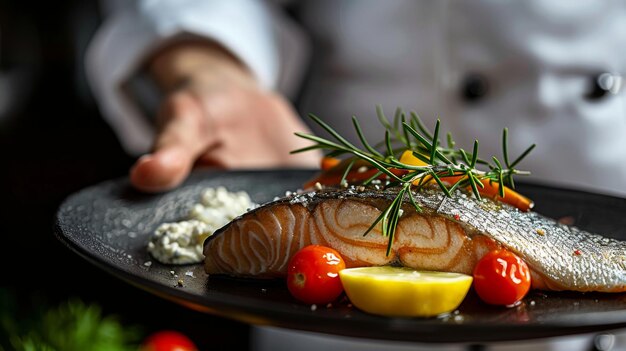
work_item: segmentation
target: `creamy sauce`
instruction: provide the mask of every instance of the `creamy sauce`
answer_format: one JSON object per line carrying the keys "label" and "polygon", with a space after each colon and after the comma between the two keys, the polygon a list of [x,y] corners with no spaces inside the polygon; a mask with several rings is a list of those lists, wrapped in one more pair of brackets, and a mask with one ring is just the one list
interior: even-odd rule
{"label": "creamy sauce", "polygon": [[203,241],[218,229],[240,215],[257,206],[250,199],[249,195],[245,192],[230,192],[223,187],[207,188],[202,191],[200,202],[193,205],[186,219],[178,222],[161,224],[155,231],[148,244],[148,250],[153,257],[161,263],[170,264],[190,264],[202,262],[204,258],[203,251]]}

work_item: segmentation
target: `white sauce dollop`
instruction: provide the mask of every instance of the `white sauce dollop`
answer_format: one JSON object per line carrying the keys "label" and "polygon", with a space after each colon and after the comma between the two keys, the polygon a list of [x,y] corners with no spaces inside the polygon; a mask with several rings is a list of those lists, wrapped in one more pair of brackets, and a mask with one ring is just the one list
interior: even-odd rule
{"label": "white sauce dollop", "polygon": [[203,252],[203,244],[205,239],[227,223],[251,209],[259,206],[252,202],[247,192],[230,192],[222,186],[217,188],[207,188],[203,190],[200,202],[193,205],[186,220],[173,223],[163,223],[155,231],[148,245],[148,251],[159,262],[167,264],[190,264],[202,262],[204,258]]}

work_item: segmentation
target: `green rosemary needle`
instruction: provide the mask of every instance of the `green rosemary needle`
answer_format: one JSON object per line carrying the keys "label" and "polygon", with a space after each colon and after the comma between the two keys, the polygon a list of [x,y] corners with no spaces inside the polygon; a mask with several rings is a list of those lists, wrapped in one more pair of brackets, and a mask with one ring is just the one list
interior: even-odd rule
{"label": "green rosemary needle", "polygon": [[[387,176],[390,186],[398,186],[400,190],[394,199],[365,232],[365,236],[380,222],[382,235],[389,238],[387,248],[387,256],[391,250],[402,206],[407,199],[417,211],[422,211],[413,196],[413,191],[419,191],[432,180],[439,186],[446,196],[451,197],[457,187],[469,187],[476,198],[481,199],[479,188],[484,187],[483,180],[499,184],[499,197],[504,197],[505,184],[514,189],[513,175],[527,175],[531,173],[514,168],[534,149],[535,144],[531,145],[512,162],[508,154],[508,129],[504,129],[502,135],[503,163],[493,155],[490,162],[478,157],[479,143],[476,139],[471,153],[457,147],[450,133],[446,134],[446,147],[442,146],[439,139],[441,122],[437,120],[433,133],[426,127],[417,114],[410,112],[409,117],[400,109],[396,109],[393,122],[389,121],[385,115],[381,106],[377,106],[376,110],[378,118],[384,130],[384,140],[373,146],[366,139],[356,117],[352,117],[353,126],[363,147],[359,148],[342,136],[330,126],[311,113],[309,117],[333,138],[328,139],[305,133],[295,133],[300,137],[311,141],[315,144],[290,152],[297,153],[318,149],[326,151],[326,155],[336,157],[347,156],[350,160],[341,180],[342,185],[346,182],[349,173],[357,160],[365,161],[378,171],[375,175],[354,185],[366,185],[383,175]],[[410,165],[400,161],[400,156],[407,151],[426,164],[420,166]],[[449,177],[455,177],[456,181],[449,185],[444,180]],[[478,169],[479,164],[486,170]]]}

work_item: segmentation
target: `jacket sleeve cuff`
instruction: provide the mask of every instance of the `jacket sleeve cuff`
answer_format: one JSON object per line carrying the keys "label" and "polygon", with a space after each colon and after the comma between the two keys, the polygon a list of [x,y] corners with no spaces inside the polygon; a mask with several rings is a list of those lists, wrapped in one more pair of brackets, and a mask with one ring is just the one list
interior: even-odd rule
{"label": "jacket sleeve cuff", "polygon": [[132,154],[140,154],[148,151],[153,142],[155,127],[123,90],[122,86],[132,75],[139,71],[143,62],[152,53],[164,46],[186,37],[203,37],[218,43],[228,50],[245,65],[257,79],[261,86],[268,88],[274,88],[279,80],[278,55],[268,11],[262,2],[253,0],[205,1],[186,0],[170,1],[145,1],[137,7],[117,13],[108,18],[93,38],[86,55],[86,73],[91,87],[103,114],[117,134],[126,150]]}

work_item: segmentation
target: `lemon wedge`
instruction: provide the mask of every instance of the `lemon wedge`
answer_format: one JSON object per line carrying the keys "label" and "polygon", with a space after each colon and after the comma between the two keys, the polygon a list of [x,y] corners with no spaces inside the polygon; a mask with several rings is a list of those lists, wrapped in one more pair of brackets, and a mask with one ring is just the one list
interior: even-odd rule
{"label": "lemon wedge", "polygon": [[407,150],[402,153],[402,154],[399,160],[402,163],[415,166],[424,166],[428,165],[427,163],[414,156],[412,151],[408,150]]}
{"label": "lemon wedge", "polygon": [[346,293],[353,305],[369,313],[386,316],[409,317],[430,317],[450,312],[457,308],[463,300],[471,285],[473,278],[468,275],[456,273],[425,271],[417,271],[409,268],[385,266],[371,267],[351,268],[340,271],[340,278]]}

